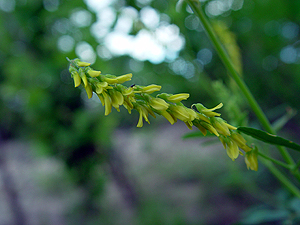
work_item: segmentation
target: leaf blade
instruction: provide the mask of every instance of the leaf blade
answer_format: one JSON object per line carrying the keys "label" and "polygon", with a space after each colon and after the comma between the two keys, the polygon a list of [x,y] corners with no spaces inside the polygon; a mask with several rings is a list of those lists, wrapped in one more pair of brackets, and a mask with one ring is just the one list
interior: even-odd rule
{"label": "leaf blade", "polygon": [[300,145],[297,144],[289,140],[283,138],[276,135],[271,134],[267,133],[267,132],[252,128],[246,127],[238,127],[238,129],[237,130],[241,132],[254,138],[270,144],[275,145],[279,145],[287,147],[295,150],[300,151]]}

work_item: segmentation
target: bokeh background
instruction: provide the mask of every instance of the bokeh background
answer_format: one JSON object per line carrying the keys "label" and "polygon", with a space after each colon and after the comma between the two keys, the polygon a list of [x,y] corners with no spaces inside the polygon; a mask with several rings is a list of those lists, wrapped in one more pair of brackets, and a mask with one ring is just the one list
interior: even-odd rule
{"label": "bokeh background", "polygon": [[[241,156],[234,163],[226,156],[226,152],[215,137],[191,138],[186,139],[182,137],[190,132],[181,121],[172,126],[162,118],[151,119],[151,125],[145,124],[143,128],[136,128],[138,112],[128,115],[127,110],[114,111],[108,116],[104,116],[104,109],[95,95],[89,101],[83,88],[75,88],[67,68],[68,64],[66,57],[77,58],[92,63],[92,67],[106,74],[120,75],[133,72],[133,80],[126,85],[138,84],[142,85],[157,84],[162,86],[162,92],[175,93],[188,92],[190,96],[185,106],[200,102],[210,108],[222,101],[225,105],[220,111],[224,119],[236,126],[244,125],[261,128],[243,96],[228,75],[197,19],[185,2],[170,0],[0,0],[0,221],[0,225],[21,224],[37,225],[42,224],[60,225],[69,224],[274,224],[296,224],[299,220],[300,202],[288,193],[261,164],[258,172],[248,171]],[[279,134],[299,143],[299,115],[294,115],[299,108],[300,84],[300,11],[300,1],[261,0],[201,0],[205,12],[228,51],[233,61],[270,120],[280,129]],[[274,157],[278,157],[276,150],[257,142],[260,149],[269,150]],[[300,156],[293,153],[296,160]]]}

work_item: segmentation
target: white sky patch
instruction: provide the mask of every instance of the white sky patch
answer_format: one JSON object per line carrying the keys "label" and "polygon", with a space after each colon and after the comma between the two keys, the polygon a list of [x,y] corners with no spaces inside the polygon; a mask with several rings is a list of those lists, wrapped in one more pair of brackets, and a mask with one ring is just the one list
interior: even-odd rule
{"label": "white sky patch", "polygon": [[111,7],[107,7],[105,8],[100,10],[97,14],[97,20],[91,27],[91,32],[96,38],[100,39],[104,37],[110,32],[111,28],[111,27],[115,21],[116,17],[116,13],[114,9]]}
{"label": "white sky patch", "polygon": [[134,46],[135,47],[130,50],[133,57],[139,60],[143,61],[148,59],[151,62],[157,64],[155,63],[160,63],[164,61],[165,55],[165,50],[161,44],[157,42],[157,40],[153,37],[152,33],[149,32],[145,30],[141,30],[136,36],[134,40]]}
{"label": "white sky patch", "polygon": [[86,10],[82,9],[79,9],[72,13],[70,19],[75,26],[80,27],[85,27],[90,25],[91,24],[92,16],[90,12]]}
{"label": "white sky patch", "polygon": [[[139,12],[134,8],[129,6],[121,9],[118,13],[118,19],[116,10],[111,6],[116,0],[85,0],[90,9],[96,12],[97,20],[91,27],[91,32],[98,41],[100,45],[97,49],[97,54],[101,57],[108,59],[124,55],[127,55],[137,60],[142,61],[148,60],[152,63],[160,63],[165,60],[172,61],[177,58],[180,50],[184,47],[185,41],[184,37],[180,33],[179,29],[176,25],[160,20],[163,18],[159,12],[150,6],[143,7]],[[135,24],[139,20],[144,24],[145,28],[140,30],[136,35],[131,35],[132,29]]]}
{"label": "white sky patch", "polygon": [[69,52],[73,50],[75,42],[74,38],[68,35],[64,35],[60,37],[57,42],[58,49],[62,51],[63,52]]}
{"label": "white sky patch", "polygon": [[102,9],[107,7],[116,1],[114,0],[85,0],[86,4],[89,8],[91,11],[98,12]]}
{"label": "white sky patch", "polygon": [[82,61],[91,63],[93,64],[96,60],[96,54],[91,45],[86,42],[79,42],[76,46],[75,51],[76,53]]}
{"label": "white sky patch", "polygon": [[145,7],[141,9],[140,14],[140,18],[144,25],[150,29],[154,29],[158,27],[160,19],[160,17],[157,11],[154,9],[150,7]]}
{"label": "white sky patch", "polygon": [[109,49],[111,53],[118,56],[128,54],[130,49],[132,45],[132,40],[133,36],[122,34],[124,33],[116,32],[111,32],[105,37],[104,42],[105,46]]}

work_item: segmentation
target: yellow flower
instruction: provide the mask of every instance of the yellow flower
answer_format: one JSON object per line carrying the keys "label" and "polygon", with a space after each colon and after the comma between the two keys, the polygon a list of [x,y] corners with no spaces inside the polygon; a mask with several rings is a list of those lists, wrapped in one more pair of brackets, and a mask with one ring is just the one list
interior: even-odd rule
{"label": "yellow flower", "polygon": [[182,94],[169,95],[171,96],[167,97],[167,101],[173,102],[174,103],[178,103],[183,100],[187,100],[185,99],[189,98],[189,94],[187,93],[180,93]]}
{"label": "yellow flower", "polygon": [[177,123],[177,119],[172,116],[169,112],[165,111],[160,111],[159,113],[167,119],[170,123],[172,126],[176,121]]}
{"label": "yellow flower", "polygon": [[199,112],[203,114],[208,117],[220,116],[222,114],[214,112],[213,111],[222,107],[224,105],[221,103],[219,104],[213,108],[209,109],[208,109],[201,104],[202,103],[196,103],[198,104],[193,104],[192,107],[195,106]]}
{"label": "yellow flower", "polygon": [[105,92],[102,93],[102,94],[104,102],[105,108],[105,115],[107,115],[111,113],[112,105],[111,101],[111,97]]}
{"label": "yellow flower", "polygon": [[159,97],[167,101],[174,103],[178,103],[183,100],[187,100],[185,99],[189,98],[189,94],[187,93],[182,93],[173,95],[173,94],[172,94],[163,93],[159,94],[155,97]]}
{"label": "yellow flower", "polygon": [[238,147],[236,143],[230,140],[227,143],[226,147],[227,155],[234,161],[239,155],[239,151]]}
{"label": "yellow flower", "polygon": [[134,90],[134,93],[143,93],[152,94],[153,92],[160,91],[161,87],[161,86],[153,84],[152,85],[144,86],[146,87],[142,86],[138,86],[137,84],[134,88],[137,90]]}
{"label": "yellow flower", "polygon": [[84,84],[84,88],[85,87],[88,85],[88,81],[86,75],[81,67],[80,69],[79,67],[79,74]]}
{"label": "yellow flower", "polygon": [[73,78],[74,82],[74,86],[77,87],[81,84],[81,79],[77,71],[73,71],[71,74]]}
{"label": "yellow flower", "polygon": [[111,102],[113,107],[119,112],[120,112],[119,107],[119,106],[123,104],[124,100],[124,98],[122,94],[120,92],[113,89],[112,90],[108,90],[110,91],[108,92],[111,98]]}
{"label": "yellow flower", "polygon": [[208,123],[210,123],[209,117],[208,119],[205,115],[204,115],[200,113],[197,113],[196,111],[197,117],[197,119],[204,121]]}
{"label": "yellow flower", "polygon": [[211,123],[218,132],[218,133],[223,135],[226,136],[230,136],[230,131],[228,127],[224,121],[224,120],[219,117],[215,118],[217,117],[211,117],[210,119]]}
{"label": "yellow flower", "polygon": [[114,84],[118,83],[118,80],[116,78],[112,78],[104,77],[104,81],[110,84]]}
{"label": "yellow flower", "polygon": [[246,164],[248,169],[250,168],[252,170],[256,171],[258,170],[258,166],[257,153],[258,155],[257,149],[254,149],[254,150],[247,152],[245,156],[245,162]]}
{"label": "yellow flower", "polygon": [[95,86],[96,90],[95,91],[97,94],[101,94],[104,90],[111,89],[113,88],[107,85],[109,84],[106,82],[96,82]]}
{"label": "yellow flower", "polygon": [[246,141],[242,136],[241,134],[235,132],[231,134],[230,138],[235,142],[236,142],[239,147],[240,148],[246,152],[248,152],[252,150],[249,146],[246,145]]}
{"label": "yellow flower", "polygon": [[100,75],[101,71],[96,71],[91,69],[86,72],[90,75],[88,76],[94,77],[98,77]]}
{"label": "yellow flower", "polygon": [[91,85],[88,83],[86,83],[88,84],[84,87],[86,91],[88,98],[89,99],[92,97],[93,93]]}
{"label": "yellow flower", "polygon": [[184,106],[172,105],[169,106],[170,112],[175,118],[179,118],[178,119],[183,121],[184,122],[188,121],[190,117],[190,115]]}
{"label": "yellow flower", "polygon": [[197,121],[198,122],[193,122],[194,126],[196,126],[201,132],[205,137],[207,133],[207,130]]}
{"label": "yellow flower", "polygon": [[[217,137],[221,136],[219,134],[213,126],[209,123],[202,121],[199,122],[202,127],[203,127],[211,133],[216,135]],[[201,129],[200,130],[201,132]]]}
{"label": "yellow flower", "polygon": [[76,61],[77,66],[80,67],[84,67],[89,66],[92,64],[87,62]]}
{"label": "yellow flower", "polygon": [[143,125],[143,117],[144,119],[144,120],[150,124],[149,119],[148,121],[148,116],[149,110],[146,110],[148,109],[144,106],[140,104],[135,104],[135,106],[136,108],[139,113],[139,120],[137,126],[138,127],[142,127]]}
{"label": "yellow flower", "polygon": [[171,115],[173,115],[173,117],[177,118],[185,123],[189,129],[192,129],[193,123],[192,121],[196,119],[197,117],[197,115],[195,111],[189,108],[183,107],[185,106],[175,105],[170,105],[170,107],[169,107]]}
{"label": "yellow flower", "polygon": [[118,84],[124,83],[125,82],[131,80],[132,76],[132,73],[127,74],[123,75],[122,75],[115,78],[116,79]]}
{"label": "yellow flower", "polygon": [[159,98],[153,98],[151,96],[149,102],[150,106],[159,111],[164,111],[168,109],[169,105],[169,104],[164,101],[163,99]]}

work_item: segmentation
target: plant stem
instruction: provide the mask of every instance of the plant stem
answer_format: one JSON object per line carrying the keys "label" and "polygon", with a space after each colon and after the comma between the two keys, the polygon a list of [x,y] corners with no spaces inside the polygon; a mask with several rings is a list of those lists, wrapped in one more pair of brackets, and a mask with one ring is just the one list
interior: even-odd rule
{"label": "plant stem", "polygon": [[[199,0],[185,0],[192,9],[195,14],[197,15],[201,22],[203,27],[211,41],[217,52],[224,65],[228,71],[231,76],[235,81],[246,98],[250,106],[260,122],[266,131],[272,134],[275,134],[275,132],[266,116],[258,104],[254,97],[241,77],[235,69],[232,62],[223,46],[205,16],[201,7]],[[284,159],[289,165],[294,166],[295,164],[293,159],[285,148],[281,146],[276,146]],[[296,178],[300,181],[300,175],[299,171],[291,171]],[[276,172],[278,170],[270,169],[271,172]],[[274,176],[278,177],[275,173]]]}
{"label": "plant stem", "polygon": [[261,159],[261,161],[269,170],[288,190],[297,197],[300,198],[300,192],[298,188],[292,183],[291,182],[283,173],[276,168],[272,162],[265,159]]}
{"label": "plant stem", "polygon": [[[213,29],[204,15],[199,0],[186,0],[195,13],[199,18],[208,36],[212,42],[224,65],[229,72],[231,76],[235,81],[248,101],[249,104],[259,120],[261,124],[265,129],[268,133],[275,134],[275,132],[267,118],[260,107],[250,91],[245,83],[241,77],[235,69],[226,51],[222,45],[220,41],[216,35]],[[295,164],[292,158],[289,154],[284,148],[280,147],[279,150],[286,162],[290,164]]]}
{"label": "plant stem", "polygon": [[287,169],[291,169],[293,167],[288,164],[284,163],[280,161],[267,156],[267,155],[264,154],[260,152],[258,152],[259,155],[264,158],[268,160],[273,162],[274,163],[279,165]]}

